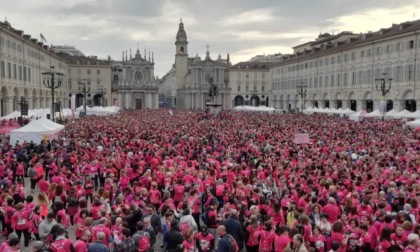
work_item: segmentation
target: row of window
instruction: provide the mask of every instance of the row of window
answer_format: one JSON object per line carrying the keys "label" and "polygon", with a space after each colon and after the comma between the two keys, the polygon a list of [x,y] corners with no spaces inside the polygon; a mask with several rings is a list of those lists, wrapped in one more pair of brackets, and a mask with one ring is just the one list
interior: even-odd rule
{"label": "row of window", "polygon": [[[304,63],[299,63],[289,66],[285,67],[281,67],[275,70],[274,69],[274,73],[280,74],[291,72],[299,71],[305,69],[309,69],[323,66],[332,65],[339,63],[343,60],[344,62],[353,61],[357,60],[359,58],[370,57],[374,55],[390,54],[390,53],[403,51],[404,49],[411,50],[415,48],[415,40],[410,40],[405,43],[399,42],[394,44],[390,44],[383,46],[378,46],[373,49],[372,48],[362,49],[359,53],[355,52],[344,53],[343,56],[339,55],[324,58]],[[420,48],[420,43],[418,43],[417,47]]]}
{"label": "row of window", "polygon": [[31,81],[31,68],[19,65],[9,63],[8,61],[7,65],[5,61],[1,61],[0,68],[0,77],[5,78],[23,81]]}
{"label": "row of window", "polygon": [[[91,69],[86,69],[86,71],[87,75],[91,75],[92,71]],[[77,71],[78,75],[82,75],[82,69],[77,69]],[[101,74],[100,69],[97,69],[96,72],[97,75],[100,75]],[[71,70],[73,69],[68,69],[69,76],[70,76],[72,71]]]}
{"label": "row of window", "polygon": [[[252,90],[250,90],[254,92],[258,92],[258,90],[257,86],[254,86]],[[250,91],[249,86],[250,85],[245,85],[245,90],[246,92]],[[237,87],[237,91],[240,92],[241,92],[241,85],[238,85]],[[265,92],[265,87],[264,84],[261,88],[261,92]]]}
{"label": "row of window", "polygon": [[[98,90],[100,90],[104,87],[102,86],[100,81],[99,81],[97,82],[96,83],[96,89]],[[69,89],[72,89],[72,84],[74,83],[70,80],[68,81],[69,87]],[[91,86],[91,82],[89,81],[85,83],[88,85],[86,86],[89,90]],[[76,86],[79,87],[79,81],[75,81]]]}
{"label": "row of window", "polygon": [[[14,50],[18,52],[23,52],[22,46],[21,44],[17,44],[14,42],[7,39],[7,40],[2,37],[0,37],[0,46],[4,46],[7,48]],[[40,54],[36,51],[29,49],[26,50],[26,54],[25,56],[35,59],[38,59],[42,61],[45,61],[45,56],[41,54]]]}
{"label": "row of window", "polygon": [[300,78],[291,80],[274,81],[274,85],[273,86],[274,90],[285,89],[294,89],[298,85],[306,85],[310,88],[314,88],[331,87],[343,85],[345,86],[352,85],[373,84],[374,79],[383,78],[382,73],[385,73],[385,79],[392,78],[392,82],[414,81],[414,75],[415,69],[413,64],[403,66],[396,66],[393,68],[390,67],[382,69],[380,68],[375,69],[374,75],[372,79],[372,70],[358,71],[354,71],[349,73],[345,72],[343,74],[339,73],[335,74],[318,76],[301,79]]}
{"label": "row of window", "polygon": [[[250,77],[250,73],[246,72],[248,73],[244,73],[246,74],[244,75],[242,75],[242,72],[238,72],[237,74],[237,78],[239,79],[243,78],[241,77],[243,76],[247,79],[251,78]],[[261,74],[261,78],[264,79],[265,77],[265,73],[263,72],[264,73],[260,73],[254,72],[253,75],[254,80],[257,80],[259,74],[260,76]]]}

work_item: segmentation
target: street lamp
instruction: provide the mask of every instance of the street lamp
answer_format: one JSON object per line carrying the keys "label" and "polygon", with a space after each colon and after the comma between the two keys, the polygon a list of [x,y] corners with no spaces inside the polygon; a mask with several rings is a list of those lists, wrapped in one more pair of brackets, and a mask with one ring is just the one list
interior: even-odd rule
{"label": "street lamp", "polygon": [[305,85],[299,85],[295,88],[297,88],[297,93],[300,97],[301,102],[300,103],[300,112],[302,112],[303,108],[303,103],[305,96],[306,98],[307,92],[307,86]]}
{"label": "street lamp", "polygon": [[61,73],[55,72],[55,68],[54,66],[50,66],[50,71],[48,72],[44,72],[42,73],[43,79],[43,83],[45,87],[51,90],[52,101],[51,108],[51,116],[53,121],[55,121],[54,99],[55,89],[57,89],[61,87],[63,78],[64,75]]}
{"label": "street lamp", "polygon": [[101,105],[103,108],[104,104],[104,96],[105,96],[107,92],[105,88],[102,86],[101,85],[100,92],[101,93],[99,93],[101,97]]}
{"label": "street lamp", "polygon": [[[379,78],[375,79],[376,85],[376,89],[381,92],[380,103],[380,107],[382,107],[382,121],[384,121],[384,117],[386,109],[386,95],[390,90],[391,86],[392,78],[386,78],[387,74],[388,73],[383,73],[383,78]],[[388,87],[386,83],[386,82],[388,81]]]}
{"label": "street lamp", "polygon": [[84,99],[84,108],[83,106],[84,110],[84,115],[86,115],[86,111],[87,97],[87,93],[91,92],[90,91],[90,85],[86,86],[86,82],[79,82],[79,91],[83,93]]}

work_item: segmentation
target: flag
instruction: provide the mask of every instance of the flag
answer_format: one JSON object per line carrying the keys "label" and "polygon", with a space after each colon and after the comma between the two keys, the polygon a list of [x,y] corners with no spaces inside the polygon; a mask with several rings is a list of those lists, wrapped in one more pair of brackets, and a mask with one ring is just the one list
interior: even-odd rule
{"label": "flag", "polygon": [[169,113],[172,117],[173,115],[173,114],[172,110],[169,110]]}
{"label": "flag", "polygon": [[45,42],[46,44],[47,42],[47,41],[41,32],[40,35],[41,40]]}

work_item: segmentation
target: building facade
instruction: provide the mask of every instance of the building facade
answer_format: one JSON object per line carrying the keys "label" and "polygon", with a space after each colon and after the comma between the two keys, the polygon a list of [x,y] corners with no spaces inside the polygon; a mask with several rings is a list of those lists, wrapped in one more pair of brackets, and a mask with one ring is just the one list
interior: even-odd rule
{"label": "building facade", "polygon": [[131,109],[151,109],[159,107],[158,84],[154,75],[154,63],[153,54],[151,57],[149,51],[149,58],[147,59],[146,50],[142,56],[138,48],[135,55],[133,58],[130,51],[130,56],[123,53],[122,61],[113,61],[112,66],[113,98],[114,104],[122,108]]}
{"label": "building facade", "polygon": [[207,81],[212,77],[214,85],[217,85],[219,94],[214,102],[221,103],[223,109],[227,109],[231,108],[230,88],[227,85],[225,77],[225,71],[229,65],[229,56],[223,60],[220,54],[215,60],[211,58],[208,48],[205,57],[203,60],[197,55],[194,57],[189,57],[188,52],[188,45],[187,36],[185,31],[183,22],[181,20],[176,37],[175,46],[175,63],[170,71],[160,80],[159,91],[161,99],[161,103],[168,107],[175,107],[185,109],[206,109],[206,103],[211,101],[209,95],[210,85]]}
{"label": "building facade", "polygon": [[[84,94],[83,86],[86,85],[86,106],[106,106],[114,104],[109,104],[111,100],[111,91],[112,69],[111,61],[98,59],[97,57],[73,56],[63,52],[58,55],[66,60],[68,71],[68,84],[69,96],[72,97],[69,102],[68,106],[73,109],[82,106],[84,103]],[[74,105],[72,106],[72,100],[74,101]]]}
{"label": "building facade", "polygon": [[[290,110],[297,110],[301,107],[338,108],[349,108],[356,111],[364,109],[369,112],[382,107],[388,111],[394,109],[399,111],[405,109],[412,111],[418,109],[420,104],[419,83],[420,66],[418,62],[420,50],[420,20],[410,22],[406,22],[376,31],[363,34],[356,34],[345,32],[335,35],[323,34],[315,41],[294,47],[294,54],[283,57],[281,62],[274,63],[270,69],[270,78],[273,89],[271,96],[274,106],[279,109]],[[381,78],[386,79],[387,86],[392,78],[390,90],[384,98],[377,88]],[[297,86],[307,86],[306,96],[297,95]]]}
{"label": "building facade", "polygon": [[29,109],[44,108],[51,108],[52,104],[51,90],[44,86],[42,73],[50,71],[50,66],[54,66],[54,71],[63,74],[62,86],[55,91],[55,98],[63,104],[68,104],[69,98],[67,75],[68,70],[66,61],[62,59],[53,51],[49,50],[48,46],[26,34],[21,30],[14,29],[8,21],[0,22],[0,115],[4,116],[16,110],[20,110],[19,101],[21,96],[25,97],[29,105]]}
{"label": "building facade", "polygon": [[240,62],[228,68],[225,73],[227,77],[227,83],[231,90],[231,103],[233,107],[245,105],[256,106],[269,106],[269,95],[271,90],[270,75],[270,71],[269,67],[271,63],[263,60],[261,62],[257,61],[251,62]]}

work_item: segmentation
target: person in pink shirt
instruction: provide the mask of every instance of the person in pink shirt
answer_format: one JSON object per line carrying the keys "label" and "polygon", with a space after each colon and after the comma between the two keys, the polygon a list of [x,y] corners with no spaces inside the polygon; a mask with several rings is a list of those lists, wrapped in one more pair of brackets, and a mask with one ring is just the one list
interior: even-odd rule
{"label": "person in pink shirt", "polygon": [[328,200],[328,204],[327,205],[323,207],[323,212],[327,214],[328,214],[329,218],[328,221],[331,223],[335,223],[333,222],[337,221],[340,216],[341,212],[341,210],[337,205],[335,199],[332,197],[331,196]]}
{"label": "person in pink shirt", "polygon": [[278,235],[276,235],[274,243],[274,251],[277,252],[282,252],[288,247],[289,247],[292,240],[291,239],[289,236],[289,227],[287,226],[282,226],[279,228]]}

